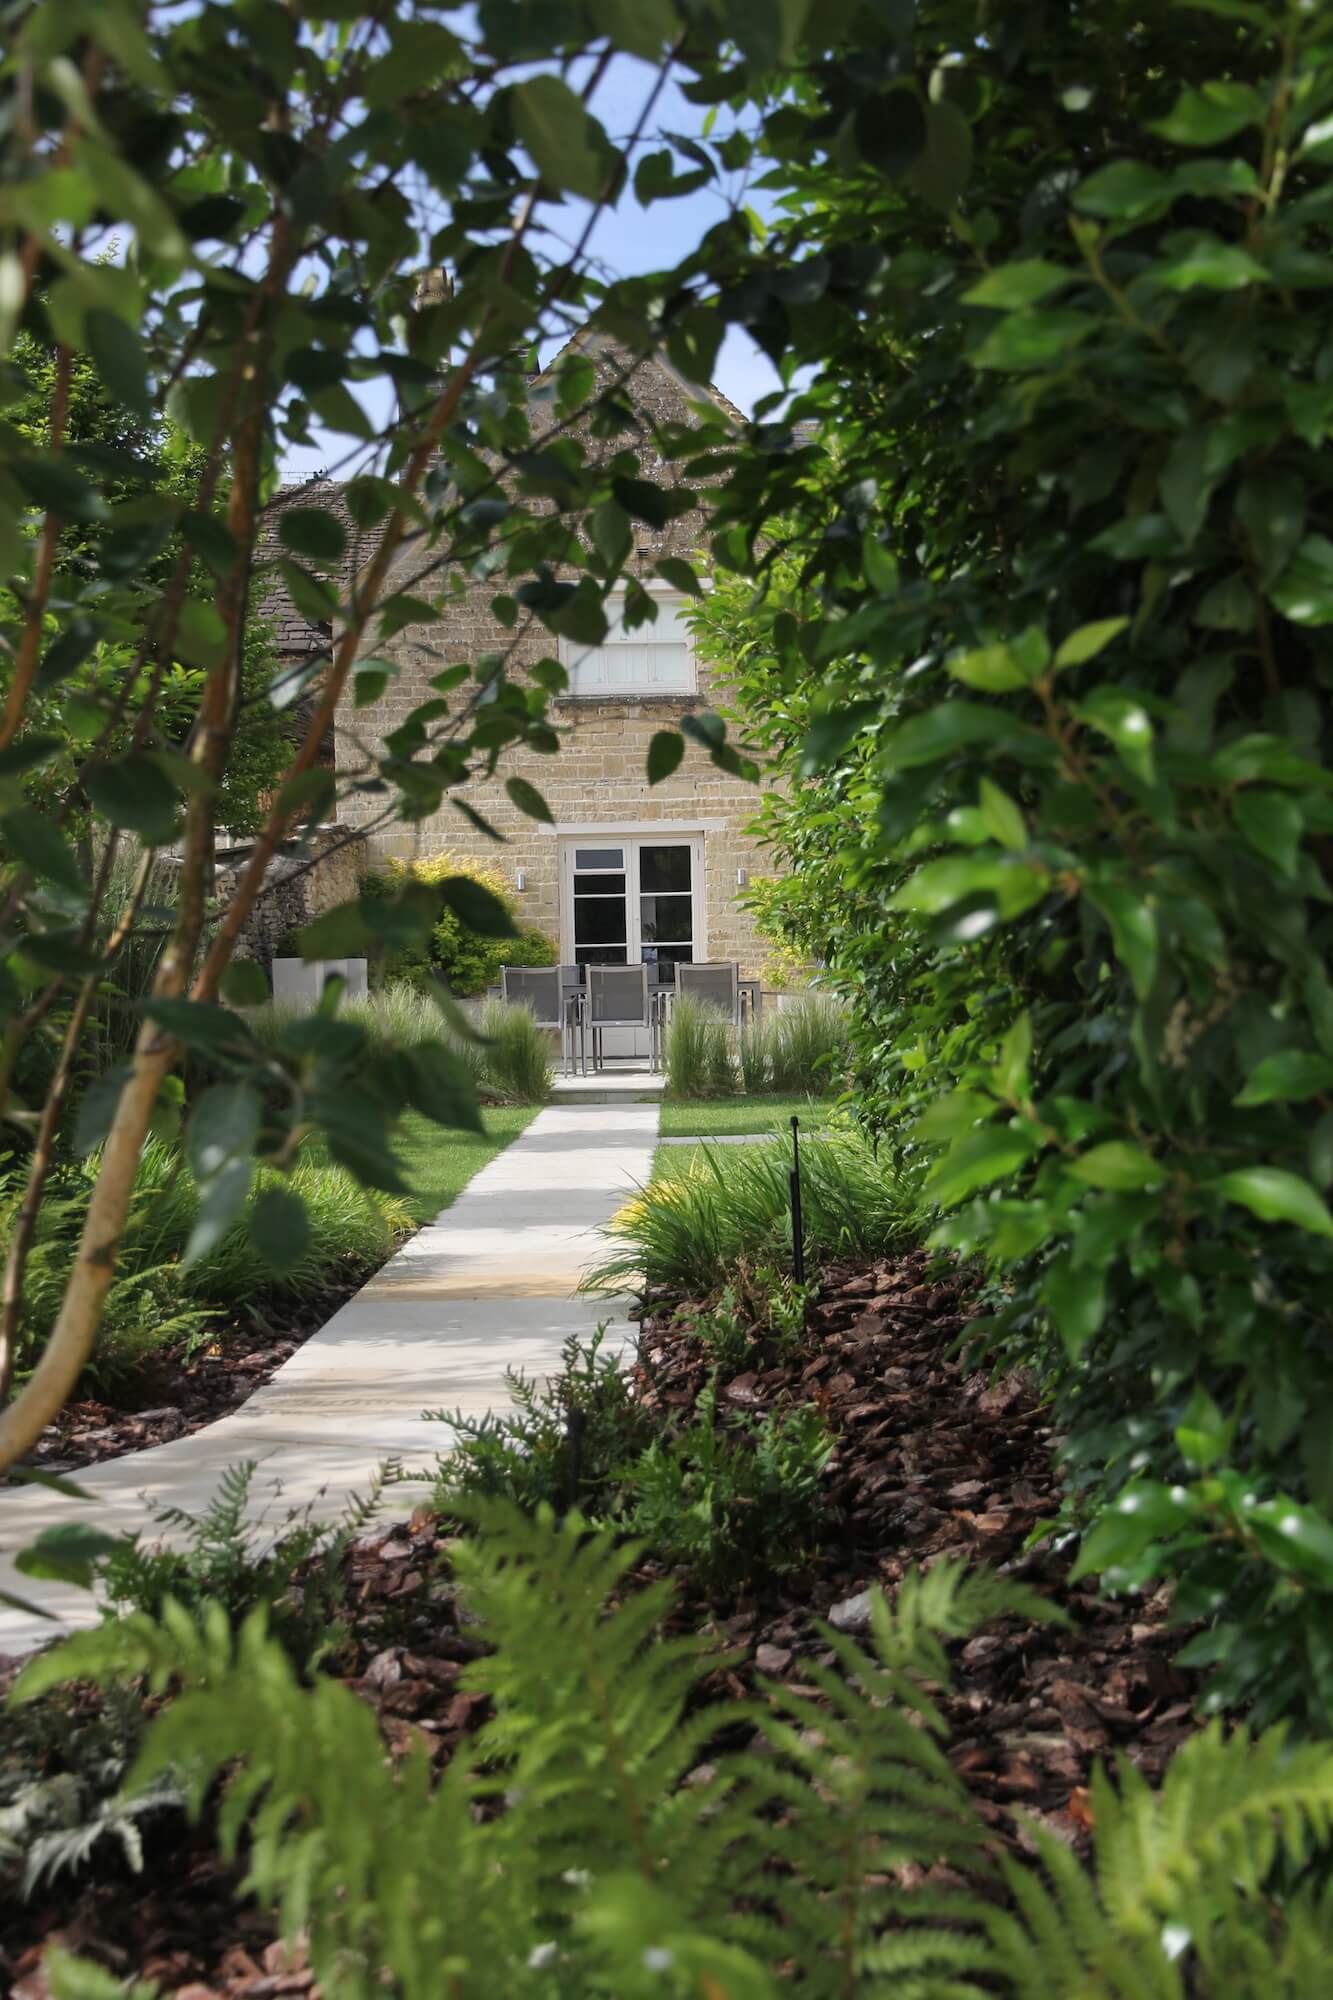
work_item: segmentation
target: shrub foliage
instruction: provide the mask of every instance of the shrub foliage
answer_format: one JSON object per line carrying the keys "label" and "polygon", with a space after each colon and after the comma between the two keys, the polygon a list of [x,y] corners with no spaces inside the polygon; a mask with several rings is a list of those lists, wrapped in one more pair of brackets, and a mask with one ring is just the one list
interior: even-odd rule
{"label": "shrub foliage", "polygon": [[[992,6],[984,35],[969,33],[970,7],[929,0],[918,9],[913,64],[939,63],[931,96],[950,134],[938,172],[903,187],[888,157],[822,155],[819,134],[863,84],[835,63],[767,140],[793,195],[766,253],[807,278],[815,303],[788,314],[793,349],[820,365],[795,414],[822,422],[821,442],[736,469],[727,503],[735,572],[699,614],[755,742],[802,782],[768,806],[769,824],[801,889],[779,905],[790,934],[855,1002],[867,1115],[899,1148],[929,1149],[942,1242],[1003,1269],[1009,1296],[991,1331],[1006,1360],[1030,1359],[1056,1386],[1077,1510],[1100,1522],[1087,1557],[1122,1586],[1176,1569],[1183,1616],[1223,1613],[1206,1646],[1230,1663],[1224,1687],[1333,1725],[1333,1342],[1333,1007],[1328,744],[1333,537],[1326,463],[1333,333],[1327,254],[1333,79],[1325,8]],[[760,514],[770,523],[757,599],[738,550]],[[854,304],[835,285],[853,261],[863,282]]]}

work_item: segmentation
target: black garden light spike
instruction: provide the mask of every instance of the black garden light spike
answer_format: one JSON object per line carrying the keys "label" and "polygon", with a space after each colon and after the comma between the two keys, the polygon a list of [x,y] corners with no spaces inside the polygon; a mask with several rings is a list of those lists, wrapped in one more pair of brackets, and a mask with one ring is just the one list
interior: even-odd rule
{"label": "black garden light spike", "polygon": [[793,1155],[789,1178],[793,1255],[793,1271],[796,1284],[803,1285],[805,1281],[805,1261],[801,1201],[800,1161],[798,1132],[799,1120],[793,1113],[791,1120]]}

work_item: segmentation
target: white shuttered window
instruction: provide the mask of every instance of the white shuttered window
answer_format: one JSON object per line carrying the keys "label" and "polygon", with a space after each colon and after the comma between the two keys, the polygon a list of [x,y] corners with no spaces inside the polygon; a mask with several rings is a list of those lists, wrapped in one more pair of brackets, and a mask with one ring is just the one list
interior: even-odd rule
{"label": "white shuttered window", "polygon": [[657,620],[626,630],[622,622],[623,593],[613,593],[605,605],[609,626],[606,641],[595,647],[564,639],[560,643],[560,657],[570,676],[569,694],[580,698],[683,693],[694,693],[696,682],[694,652],[686,618],[686,599],[680,594],[654,590]]}

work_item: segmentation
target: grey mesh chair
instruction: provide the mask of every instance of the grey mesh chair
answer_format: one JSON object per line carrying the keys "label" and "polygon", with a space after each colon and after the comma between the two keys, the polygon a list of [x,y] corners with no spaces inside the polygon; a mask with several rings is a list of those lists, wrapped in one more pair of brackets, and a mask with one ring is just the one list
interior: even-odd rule
{"label": "grey mesh chair", "polygon": [[676,991],[681,998],[687,997],[722,1014],[734,1026],[739,1026],[740,1017],[739,968],[737,962],[721,961],[717,962],[681,962],[676,969]]}
{"label": "grey mesh chair", "polygon": [[651,1028],[647,964],[634,965],[591,965],[587,966],[587,1021],[592,1037],[594,1070],[603,1067],[602,1031],[609,1027]]}
{"label": "grey mesh chair", "polygon": [[537,1026],[557,1032],[561,1035],[562,1052],[567,1074],[573,1074],[577,1054],[586,1072],[586,1047],[583,1030],[583,1011],[579,994],[569,987],[565,976],[570,968],[558,966],[540,968],[501,966],[501,999],[507,1003],[524,1005],[532,1012]]}

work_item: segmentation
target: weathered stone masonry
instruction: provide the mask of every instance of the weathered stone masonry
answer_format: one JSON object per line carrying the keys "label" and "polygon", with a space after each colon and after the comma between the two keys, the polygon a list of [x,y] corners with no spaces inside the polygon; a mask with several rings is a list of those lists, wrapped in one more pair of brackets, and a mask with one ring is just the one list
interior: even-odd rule
{"label": "weathered stone masonry", "polygon": [[[606,699],[565,698],[555,703],[553,719],[562,739],[560,753],[548,758],[506,750],[497,782],[468,788],[467,799],[507,838],[503,848],[489,841],[450,805],[417,826],[398,825],[368,837],[370,851],[405,858],[448,850],[526,878],[518,900],[522,923],[541,927],[558,946],[560,938],[558,851],[561,832],[598,826],[623,830],[660,825],[674,832],[703,831],[706,936],[702,945],[708,957],[739,959],[744,975],[756,972],[765,952],[738,901],[737,875],[773,866],[745,828],[759,807],[756,788],[723,773],[693,744],[674,776],[650,788],[646,776],[647,749],[656,730],[677,726],[683,714],[715,705],[706,670],[700,664],[695,694]],[[427,683],[446,666],[513,647],[511,676],[553,652],[555,641],[538,625],[518,640],[490,614],[494,582],[475,586],[433,626],[414,626],[372,650],[399,662],[399,675],[378,703],[341,715],[337,737],[340,766],[357,761],[356,737],[383,740],[431,690]],[[702,393],[690,390],[665,366],[652,361],[639,369],[628,386],[631,399],[652,421],[690,423],[690,403]],[[629,572],[648,576],[661,556],[695,554],[703,541],[703,515],[694,509],[659,530],[638,524]],[[502,780],[524,776],[542,792],[556,821],[554,832],[521,814],[508,800]],[[680,464],[664,464],[649,444],[622,435],[609,443],[611,452],[636,443],[643,476],[674,485],[682,477]],[[376,810],[375,798],[355,795],[342,806],[343,816],[368,820]],[[590,359],[609,375],[618,358],[612,349],[591,349]],[[398,564],[393,582],[409,574],[419,555],[409,554]]]}

